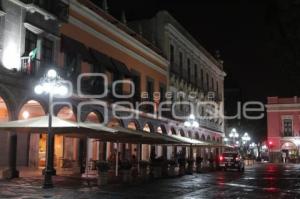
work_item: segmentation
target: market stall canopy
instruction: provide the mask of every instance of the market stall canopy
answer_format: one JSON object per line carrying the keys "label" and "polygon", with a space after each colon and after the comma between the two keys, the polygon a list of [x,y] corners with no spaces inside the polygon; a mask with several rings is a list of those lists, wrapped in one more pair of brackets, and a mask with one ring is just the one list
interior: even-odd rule
{"label": "market stall canopy", "polygon": [[[151,144],[181,144],[179,140],[172,138],[168,136],[157,133],[148,133],[143,131],[139,131],[128,129],[122,127],[118,127],[110,128],[106,126],[101,124],[91,123],[78,123],[61,119],[57,117],[53,116],[52,119],[52,126],[51,131],[56,134],[63,135],[70,137],[85,137],[99,139],[102,141],[106,141],[124,143]],[[23,120],[11,121],[3,123],[0,123],[0,130],[4,130],[9,131],[14,130],[18,132],[37,133],[46,133],[48,130],[49,120],[49,116],[42,116]]]}
{"label": "market stall canopy", "polygon": [[[124,137],[124,139],[129,136],[137,136],[140,138],[136,140],[129,140],[128,143],[140,143],[138,142],[144,140],[144,142],[148,142],[145,144],[166,144],[164,145],[173,144],[181,144],[181,141],[173,138],[167,135],[162,134],[158,133],[153,133],[137,130],[130,129],[122,127],[114,127],[114,128],[120,136],[121,137]],[[122,136],[121,135],[122,133],[124,135]]]}
{"label": "market stall canopy", "polygon": [[[52,119],[52,126],[51,131],[57,134],[65,134],[72,133],[74,132],[75,134],[80,133],[96,133],[107,134],[116,133],[116,130],[114,130],[103,125],[98,125],[97,127],[92,125],[89,125],[85,123],[78,123],[61,119],[57,117],[53,116]],[[44,133],[48,131],[49,121],[49,116],[40,116],[42,117],[38,117],[22,120],[10,121],[8,122],[0,123],[0,130],[6,130],[8,131],[15,130],[19,132],[43,133]]]}

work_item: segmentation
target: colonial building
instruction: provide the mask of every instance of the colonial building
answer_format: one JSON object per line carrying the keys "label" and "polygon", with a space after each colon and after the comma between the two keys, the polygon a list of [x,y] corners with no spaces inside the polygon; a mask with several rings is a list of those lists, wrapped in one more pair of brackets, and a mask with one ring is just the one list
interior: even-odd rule
{"label": "colonial building", "polygon": [[299,138],[300,132],[300,101],[299,97],[286,98],[274,97],[268,97],[267,107],[268,141],[270,157],[271,161],[276,162],[282,162],[282,157],[284,156],[291,161],[295,160],[295,158],[299,156],[300,136]]}
{"label": "colonial building", "polygon": [[[223,110],[224,88],[224,80],[225,74],[223,70],[223,61],[218,58],[213,57],[206,49],[202,47],[196,39],[175,19],[166,11],[160,11],[152,18],[131,22],[130,25],[132,27],[150,41],[158,46],[162,51],[164,56],[168,58],[170,65],[168,71],[168,86],[167,90],[172,93],[172,102],[190,102],[195,104],[198,102],[211,101],[216,102],[219,106],[221,111]],[[212,119],[196,116],[204,116],[200,114],[204,114],[194,110],[194,114],[200,125],[199,132],[204,135],[206,140],[213,135],[214,139],[221,140],[224,134],[224,119],[220,117]],[[183,104],[175,107],[176,113],[188,116],[191,112],[189,107]]]}
{"label": "colonial building", "polygon": [[[87,0],[74,0],[68,1],[60,0],[52,1],[8,0],[1,3],[0,20],[0,55],[1,59],[0,74],[0,122],[32,118],[48,114],[48,102],[45,96],[39,96],[33,92],[34,87],[48,69],[56,69],[61,77],[72,82],[74,89],[72,97],[65,99],[55,99],[56,106],[53,111],[56,117],[72,121],[86,121],[99,124],[103,123],[110,128],[119,127],[152,133],[173,134],[209,141],[212,145],[216,143],[221,144],[222,132],[222,124],[221,120],[205,121],[206,128],[185,127],[182,121],[166,118],[157,118],[155,114],[159,103],[164,100],[161,96],[168,90],[176,89],[174,76],[170,85],[169,62],[162,51],[126,25],[125,20],[119,21],[107,12],[106,0],[101,8]],[[74,136],[55,135],[54,158],[54,166],[58,172],[83,173],[89,163],[98,160],[107,160],[115,153],[120,153],[121,159],[127,159],[134,155],[143,160],[149,160],[151,152],[169,159],[173,158],[177,148],[126,143],[121,145],[110,142],[105,142],[100,139],[78,137],[74,132]],[[16,177],[18,169],[22,173],[24,167],[39,170],[45,167],[47,134],[34,132],[25,133],[0,131],[0,166],[4,177]],[[218,78],[222,74],[216,65],[211,69],[205,64],[206,76],[212,75],[207,79],[207,90],[216,90],[219,98],[223,96],[223,83]],[[133,117],[125,118],[115,117],[112,105],[117,102],[125,102],[122,107],[132,108],[127,102],[131,102],[136,110]],[[190,64],[194,63],[200,65],[202,59],[208,64],[218,64],[203,48],[201,54],[191,55]],[[186,153],[187,157],[191,158],[197,156],[197,150],[192,153]],[[218,124],[218,128],[209,128],[208,123]],[[134,88],[128,83],[120,80],[129,80],[135,84]],[[107,93],[104,97],[99,96],[107,87]],[[99,99],[105,102],[105,106],[98,103]],[[197,76],[193,81],[195,85],[200,76]],[[105,74],[105,78],[100,78],[99,73]],[[192,85],[184,82],[185,88]],[[189,49],[190,54],[196,49]],[[82,102],[87,104],[82,108]],[[124,95],[131,96],[124,99]],[[203,151],[203,155],[210,153]]]}

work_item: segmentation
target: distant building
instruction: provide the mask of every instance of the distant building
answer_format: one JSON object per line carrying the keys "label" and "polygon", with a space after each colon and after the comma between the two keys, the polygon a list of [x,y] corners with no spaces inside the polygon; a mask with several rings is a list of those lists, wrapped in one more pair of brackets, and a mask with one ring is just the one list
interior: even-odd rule
{"label": "distant building", "polygon": [[286,156],[288,160],[293,161],[299,154],[300,136],[299,138],[300,130],[300,97],[286,98],[272,97],[268,97],[267,108],[267,115],[268,141],[270,156],[271,161],[276,162],[282,162],[282,156]]}
{"label": "distant building", "polygon": [[[163,54],[170,61],[169,72],[168,91],[173,93],[172,101],[180,102],[185,101],[195,102],[202,101],[213,101],[221,105],[222,110],[223,108],[222,104],[224,97],[224,80],[225,74],[223,70],[223,61],[213,56],[203,47],[199,43],[178,21],[166,11],[159,11],[155,16],[150,19],[146,19],[132,22],[130,24],[131,27],[140,32],[143,36],[156,45],[162,50]],[[212,120],[204,119],[199,121],[200,124],[204,131],[219,132],[224,133],[224,122],[222,118]],[[176,112],[180,112],[184,115],[188,114],[190,111],[188,106],[176,106]]]}

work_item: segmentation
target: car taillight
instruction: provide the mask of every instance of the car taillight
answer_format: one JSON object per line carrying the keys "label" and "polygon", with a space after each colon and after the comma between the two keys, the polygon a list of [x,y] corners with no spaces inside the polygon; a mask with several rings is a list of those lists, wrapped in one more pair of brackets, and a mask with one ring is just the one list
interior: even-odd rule
{"label": "car taillight", "polygon": [[238,157],[236,157],[235,160],[238,161],[241,159]]}
{"label": "car taillight", "polygon": [[221,161],[223,161],[224,157],[223,159],[223,156],[220,156],[219,159]]}

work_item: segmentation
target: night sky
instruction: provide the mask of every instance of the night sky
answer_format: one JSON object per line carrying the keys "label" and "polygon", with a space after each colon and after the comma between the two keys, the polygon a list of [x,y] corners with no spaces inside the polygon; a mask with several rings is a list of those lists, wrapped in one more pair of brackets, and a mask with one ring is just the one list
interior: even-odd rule
{"label": "night sky", "polygon": [[[227,74],[225,81],[225,88],[239,88],[241,91],[242,101],[257,100],[265,102],[267,96],[290,96],[299,95],[300,59],[300,39],[299,0],[239,0],[228,0],[224,1],[210,0],[199,0],[195,1],[181,0],[128,0],[124,1],[116,0],[108,0],[109,12],[117,18],[120,18],[122,10],[126,10],[127,21],[153,17],[158,10],[167,10],[212,54],[217,50],[221,51],[221,56],[224,61],[224,69]],[[244,121],[245,128],[254,133],[256,138],[260,139],[266,136],[266,129],[265,120],[254,122]]]}

